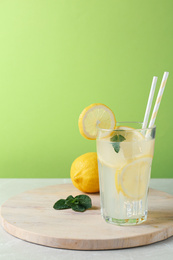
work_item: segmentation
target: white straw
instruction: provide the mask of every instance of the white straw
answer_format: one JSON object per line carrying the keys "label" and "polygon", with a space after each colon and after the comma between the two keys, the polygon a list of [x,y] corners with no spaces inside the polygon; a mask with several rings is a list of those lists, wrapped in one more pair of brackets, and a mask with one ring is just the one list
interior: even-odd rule
{"label": "white straw", "polygon": [[143,129],[145,129],[147,127],[148,121],[148,120],[150,113],[151,108],[154,95],[155,90],[158,77],[156,77],[154,76],[153,78],[151,87],[149,96],[147,105],[146,109],[143,123],[142,128]]}
{"label": "white straw", "polygon": [[164,72],[164,73],[160,87],[157,97],[153,111],[149,125],[149,128],[153,126],[155,122],[158,111],[160,104],[162,98],[166,83],[169,73],[170,72]]}

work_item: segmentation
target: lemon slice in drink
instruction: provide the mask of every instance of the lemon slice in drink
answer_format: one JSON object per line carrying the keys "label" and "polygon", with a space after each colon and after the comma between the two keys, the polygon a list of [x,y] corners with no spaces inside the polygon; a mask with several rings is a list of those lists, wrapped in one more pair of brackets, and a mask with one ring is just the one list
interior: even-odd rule
{"label": "lemon slice in drink", "polygon": [[135,130],[135,128],[133,128],[126,126],[118,126],[117,125],[116,130],[121,130],[117,133],[122,135],[126,138],[126,142],[138,141],[144,139],[144,137],[142,133],[138,130]]}
{"label": "lemon slice in drink", "polygon": [[[97,144],[97,150],[98,158],[102,164],[108,167],[113,168],[120,169],[125,165],[131,160],[137,157],[141,157],[141,153],[143,153],[143,143],[144,137],[139,131],[127,126],[118,126],[117,128],[108,135],[106,137],[105,142],[103,137],[99,138],[99,142]],[[122,136],[126,139],[122,142],[120,142],[120,148],[118,153],[116,153],[112,145],[111,138],[112,137],[117,134]],[[149,153],[144,153],[147,154]]]}
{"label": "lemon slice in drink", "polygon": [[111,109],[106,106],[106,105],[99,103],[94,103],[96,104],[92,104],[84,109],[80,115],[79,118],[78,124],[81,135],[85,137],[86,139],[95,140],[97,136],[98,130],[97,126],[98,124],[100,128],[109,129],[114,129],[116,125],[116,120],[114,114]]}
{"label": "lemon slice in drink", "polygon": [[146,193],[148,188],[148,184],[150,176],[150,170],[152,161],[152,157],[150,156],[145,156],[134,160],[129,163],[126,164],[121,170],[117,170],[115,176],[115,183],[117,191],[119,192],[121,191],[124,195],[130,199],[137,200],[143,198]]}
{"label": "lemon slice in drink", "polygon": [[[144,140],[145,138],[142,133],[138,130],[130,127],[124,126],[119,126],[115,129],[117,130],[116,133],[123,136],[125,139],[124,141],[120,143],[120,149],[123,153],[123,154],[126,159],[127,160],[132,159],[135,157],[141,156],[141,151],[143,154],[143,147],[145,143]],[[145,154],[147,154],[146,152]]]}

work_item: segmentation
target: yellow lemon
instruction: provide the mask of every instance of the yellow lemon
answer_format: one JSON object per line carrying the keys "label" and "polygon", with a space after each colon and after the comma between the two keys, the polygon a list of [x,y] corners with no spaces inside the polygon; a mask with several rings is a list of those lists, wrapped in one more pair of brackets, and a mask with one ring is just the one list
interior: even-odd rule
{"label": "yellow lemon", "polygon": [[99,192],[99,181],[98,170],[97,155],[95,152],[91,152],[82,155],[75,159],[73,163],[72,164],[70,174],[72,182],[76,188],[77,188],[81,191],[88,193],[94,193]]}
{"label": "yellow lemon", "polygon": [[148,184],[150,176],[150,172],[152,160],[152,158],[149,154],[149,156],[144,156],[140,158],[136,159],[133,160],[125,165],[121,170],[117,170],[115,176],[115,183],[118,193],[121,191],[125,196],[131,199],[135,199],[137,200],[142,198],[146,193],[148,188]]}
{"label": "yellow lemon", "polygon": [[85,137],[86,139],[95,140],[97,136],[98,130],[98,125],[100,128],[109,129],[114,129],[116,125],[116,120],[114,114],[111,109],[106,106],[106,105],[99,103],[94,103],[96,104],[92,104],[84,109],[80,115],[79,118],[78,124],[81,135]]}

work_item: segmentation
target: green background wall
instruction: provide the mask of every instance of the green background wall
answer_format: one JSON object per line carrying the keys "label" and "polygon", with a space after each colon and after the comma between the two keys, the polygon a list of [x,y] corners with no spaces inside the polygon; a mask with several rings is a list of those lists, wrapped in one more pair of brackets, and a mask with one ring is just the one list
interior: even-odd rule
{"label": "green background wall", "polygon": [[69,177],[71,164],[75,158],[84,153],[96,150],[94,141],[85,140],[78,132],[78,117],[84,107],[97,102],[104,103],[113,110],[118,121],[130,120],[137,121],[142,121],[143,119],[153,75],[159,77],[157,87],[158,91],[164,70],[170,73],[156,122],[157,128],[155,151],[152,173],[152,177],[173,177],[173,161],[172,157],[173,145],[173,122],[172,115],[173,93],[173,4],[173,0],[148,0],[144,1],[136,0],[40,0],[0,0],[0,7],[0,160],[0,177]]}

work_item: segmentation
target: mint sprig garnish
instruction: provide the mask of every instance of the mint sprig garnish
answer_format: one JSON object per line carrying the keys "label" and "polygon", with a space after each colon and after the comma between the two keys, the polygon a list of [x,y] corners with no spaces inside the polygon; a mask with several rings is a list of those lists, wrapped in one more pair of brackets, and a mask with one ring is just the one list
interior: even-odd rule
{"label": "mint sprig garnish", "polygon": [[116,153],[118,153],[120,149],[120,142],[124,142],[123,141],[127,139],[124,137],[124,136],[116,134],[115,136],[114,134],[114,136],[110,138],[110,142],[111,141],[116,143],[112,143],[112,145]]}
{"label": "mint sprig garnish", "polygon": [[67,209],[71,208],[72,210],[80,212],[84,212],[87,209],[92,207],[92,205],[91,198],[89,196],[85,195],[79,195],[75,197],[74,197],[71,195],[65,199],[61,199],[56,202],[53,207],[54,209],[58,210]]}

